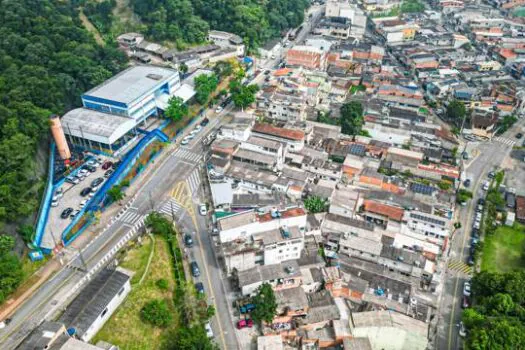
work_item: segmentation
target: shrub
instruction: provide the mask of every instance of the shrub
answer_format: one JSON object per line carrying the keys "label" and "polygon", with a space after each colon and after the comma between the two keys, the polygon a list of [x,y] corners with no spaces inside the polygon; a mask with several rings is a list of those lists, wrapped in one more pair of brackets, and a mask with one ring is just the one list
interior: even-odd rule
{"label": "shrub", "polygon": [[156,281],[156,283],[157,287],[162,290],[167,290],[169,287],[169,282],[165,279],[160,279]]}
{"label": "shrub", "polygon": [[141,311],[141,316],[142,320],[155,326],[164,328],[168,326],[172,321],[173,317],[166,301],[164,300],[153,300],[145,304]]}

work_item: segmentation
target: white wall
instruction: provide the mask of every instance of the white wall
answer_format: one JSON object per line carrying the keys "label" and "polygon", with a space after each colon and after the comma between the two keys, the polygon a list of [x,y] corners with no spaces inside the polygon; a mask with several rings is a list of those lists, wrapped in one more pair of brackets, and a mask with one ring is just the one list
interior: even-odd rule
{"label": "white wall", "polygon": [[241,238],[246,238],[251,236],[257,233],[278,229],[284,226],[292,227],[297,226],[300,228],[306,228],[306,215],[287,218],[275,219],[265,222],[260,222],[256,221],[243,226],[233,228],[228,230],[224,230],[220,231],[219,235],[221,243],[224,242],[229,242]]}
{"label": "white wall", "polygon": [[291,260],[299,259],[301,252],[304,247],[304,239],[305,238],[301,237],[270,245],[264,248],[264,264],[267,265],[278,264],[284,261]]}

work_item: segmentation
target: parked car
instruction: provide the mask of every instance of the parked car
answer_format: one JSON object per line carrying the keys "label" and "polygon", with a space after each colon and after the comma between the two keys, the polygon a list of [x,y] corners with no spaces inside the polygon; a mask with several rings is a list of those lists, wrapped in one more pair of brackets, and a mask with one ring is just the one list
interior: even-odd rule
{"label": "parked car", "polygon": [[186,145],[188,144],[190,139],[188,137],[184,137],[182,141],[181,140],[181,145]]}
{"label": "parked car", "polygon": [[483,207],[484,209],[483,205],[479,204],[478,203],[476,210],[478,213],[482,213],[483,211]]}
{"label": "parked car", "polygon": [[57,207],[59,203],[58,200],[59,199],[53,199],[51,202],[51,207]]}
{"label": "parked car", "polygon": [[253,326],[253,320],[251,319],[242,319],[237,322],[237,329],[250,328],[254,327]]}
{"label": "parked car", "polygon": [[70,207],[69,207],[65,209],[64,209],[61,214],[60,216],[63,220],[64,219],[68,218],[73,211],[74,209]]}
{"label": "parked car", "polygon": [[200,204],[199,207],[199,211],[200,215],[205,216],[207,215],[207,209],[205,204]]}
{"label": "parked car", "polygon": [[462,321],[460,321],[459,326],[459,335],[462,337],[466,337],[467,333],[466,327],[464,325]]}
{"label": "parked car", "polygon": [[494,171],[490,171],[488,174],[488,178],[491,179],[493,179],[495,177],[495,173]]}
{"label": "parked car", "polygon": [[76,209],[78,210],[74,210],[70,215],[70,218],[73,219],[80,213],[80,210]]}
{"label": "parked car", "polygon": [[209,120],[208,118],[204,118],[200,123],[201,126],[204,127],[209,124]]}
{"label": "parked car", "polygon": [[92,192],[92,188],[91,187],[87,187],[85,188],[80,192],[80,196],[84,197],[88,195]]}
{"label": "parked car", "polygon": [[104,170],[106,170],[112,167],[113,163],[111,161],[107,161],[103,163],[102,168]]}
{"label": "parked car", "polygon": [[471,185],[471,181],[470,179],[466,179],[464,182],[464,186],[467,187],[469,187]]}
{"label": "parked car", "polygon": [[104,175],[105,178],[108,178],[113,174],[114,170],[112,169],[110,169],[106,171]]}
{"label": "parked car", "polygon": [[462,308],[468,308],[470,305],[469,298],[467,296],[463,296],[462,301]]}
{"label": "parked car", "polygon": [[209,338],[213,338],[214,336],[210,323],[211,322],[207,322],[205,325],[205,329],[207,337]]}
{"label": "parked car", "polygon": [[84,200],[79,204],[80,208],[84,208],[88,202],[90,200],[86,199]]}
{"label": "parked car", "polygon": [[215,113],[220,113],[223,109],[224,108],[220,105],[218,106],[217,107],[215,111]]}
{"label": "parked car", "polygon": [[186,246],[190,248],[192,247],[194,242],[193,243],[193,239],[191,235],[189,234],[185,234],[184,237],[184,242]]}
{"label": "parked car", "polygon": [[198,133],[199,132],[202,130],[202,126],[200,124],[196,126],[194,130],[194,131]]}
{"label": "parked car", "polygon": [[83,169],[86,169],[88,171],[87,175],[89,175],[89,173],[93,173],[97,170],[95,166],[89,165],[87,165],[87,164],[83,166]]}
{"label": "parked car", "polygon": [[204,286],[202,282],[199,282],[195,284],[195,288],[198,293],[200,294],[204,294]]}
{"label": "parked car", "polygon": [[196,278],[200,276],[200,270],[196,261],[192,261],[190,265],[192,276]]}
{"label": "parked car", "polygon": [[521,139],[523,136],[524,135],[520,132],[521,133],[518,133],[514,136],[518,139]]}
{"label": "parked car", "polygon": [[240,313],[243,314],[248,313],[255,309],[255,304],[251,303],[247,303],[249,304],[241,305],[239,308]]}
{"label": "parked car", "polygon": [[90,161],[89,159],[86,163],[87,166],[95,167],[95,168],[99,166],[99,164],[96,160],[92,159]]}
{"label": "parked car", "polygon": [[483,188],[481,188],[485,191],[488,191],[490,186],[490,184],[487,180],[483,185]]}
{"label": "parked car", "polygon": [[462,151],[462,157],[464,160],[468,160],[469,159],[469,155],[468,152],[464,151],[463,153]]}
{"label": "parked car", "polygon": [[482,207],[485,203],[485,199],[483,198],[479,198],[478,201],[478,205],[482,205]]}
{"label": "parked car", "polygon": [[91,187],[96,187],[100,185],[104,180],[104,178],[102,177],[101,177],[94,179],[91,183]]}
{"label": "parked car", "polygon": [[69,176],[68,177],[67,176],[65,180],[67,183],[74,184],[78,184],[80,181],[77,177]]}
{"label": "parked car", "polygon": [[463,295],[469,297],[470,297],[471,293],[471,285],[469,281],[467,281],[464,283],[463,290]]}

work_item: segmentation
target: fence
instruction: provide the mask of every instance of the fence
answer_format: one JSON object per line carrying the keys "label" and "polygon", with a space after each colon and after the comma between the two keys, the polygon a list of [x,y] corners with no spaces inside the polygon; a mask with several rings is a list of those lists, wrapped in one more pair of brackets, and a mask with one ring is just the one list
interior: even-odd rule
{"label": "fence", "polygon": [[42,197],[39,213],[38,213],[34,240],[33,238],[33,243],[36,247],[40,246],[47,222],[54,188],[53,184],[54,180],[54,172],[55,150],[56,146],[53,140],[50,146],[50,153],[48,167],[48,174],[45,191]]}

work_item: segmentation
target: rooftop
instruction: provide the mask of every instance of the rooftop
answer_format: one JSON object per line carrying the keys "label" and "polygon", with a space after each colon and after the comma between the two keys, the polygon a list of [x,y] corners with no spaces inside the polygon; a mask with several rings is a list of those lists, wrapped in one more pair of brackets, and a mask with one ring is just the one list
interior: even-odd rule
{"label": "rooftop", "polygon": [[260,123],[256,123],[252,129],[252,131],[261,134],[266,135],[283,138],[289,140],[297,141],[301,141],[305,139],[305,134],[303,131],[295,129],[289,129],[276,127],[270,124]]}
{"label": "rooftop", "polygon": [[275,243],[293,239],[300,238],[303,236],[301,232],[297,226],[293,226],[291,227],[287,227],[286,230],[288,232],[288,236],[286,238],[283,234],[284,227],[280,229],[271,230],[255,234],[253,237],[254,240],[262,240],[265,245],[269,245]]}
{"label": "rooftop", "polygon": [[83,97],[87,96],[102,99],[119,102],[128,105],[132,103],[150,91],[163,85],[170,79],[179,75],[178,71],[170,69],[153,66],[138,65],[129,68],[119,73],[98,86],[85,93]]}
{"label": "rooftop", "polygon": [[65,324],[67,328],[75,328],[77,334],[80,338],[97,319],[108,305],[130,279],[129,275],[118,270],[104,269],[94,277],[91,281],[69,305],[58,321]]}
{"label": "rooftop", "polygon": [[403,217],[404,213],[404,209],[402,208],[396,207],[381,203],[371,200],[364,200],[364,209],[369,212],[385,216],[389,218],[397,221],[401,221]]}
{"label": "rooftop", "polygon": [[299,286],[299,287],[280,290],[275,292],[275,295],[278,306],[278,309],[282,310],[287,308],[292,311],[304,309],[308,307],[308,301],[307,296],[303,288]]}
{"label": "rooftop", "polygon": [[248,270],[239,272],[238,275],[238,283],[241,288],[256,283],[263,282],[272,280],[285,279],[300,277],[301,273],[297,261],[291,260],[280,264],[257,266]]}

